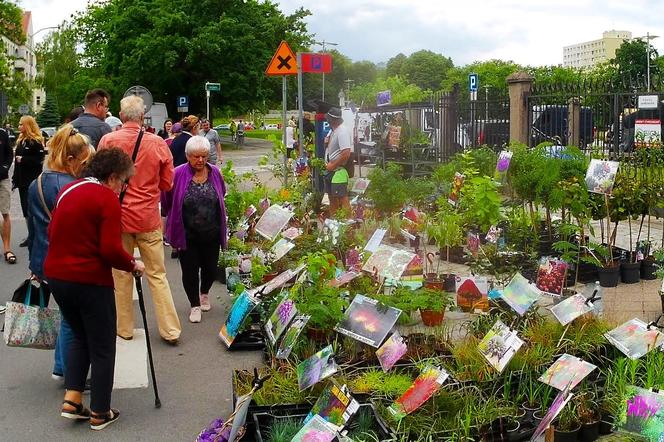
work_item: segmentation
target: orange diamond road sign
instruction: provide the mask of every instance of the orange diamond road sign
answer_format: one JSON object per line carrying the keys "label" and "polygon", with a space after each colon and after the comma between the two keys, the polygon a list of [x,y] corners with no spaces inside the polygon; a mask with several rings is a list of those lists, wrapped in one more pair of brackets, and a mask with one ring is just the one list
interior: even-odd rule
{"label": "orange diamond road sign", "polygon": [[296,56],[286,41],[281,41],[279,46],[265,72],[268,75],[274,76],[283,75],[297,75],[297,67]]}

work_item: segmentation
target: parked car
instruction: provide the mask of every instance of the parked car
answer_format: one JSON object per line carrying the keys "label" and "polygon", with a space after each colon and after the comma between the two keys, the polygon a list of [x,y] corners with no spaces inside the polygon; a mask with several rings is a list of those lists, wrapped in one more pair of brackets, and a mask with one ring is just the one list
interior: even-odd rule
{"label": "parked car", "polygon": [[47,141],[56,134],[57,128],[55,127],[43,127],[45,128],[41,128],[42,134],[46,142]]}
{"label": "parked car", "polygon": [[268,124],[263,128],[266,130],[278,130],[280,129],[279,124]]}
{"label": "parked car", "polygon": [[[531,134],[532,144],[534,146],[543,142],[551,142],[557,144],[564,145],[568,144],[569,127],[568,118],[568,105],[541,105],[539,106],[534,106],[532,112],[532,130]],[[580,148],[592,143],[594,138],[592,110],[588,107],[581,107],[580,122]]]}
{"label": "parked car", "polygon": [[230,130],[230,124],[228,123],[223,123],[225,124],[220,124],[216,126],[213,127],[214,130],[219,131],[226,131]]}

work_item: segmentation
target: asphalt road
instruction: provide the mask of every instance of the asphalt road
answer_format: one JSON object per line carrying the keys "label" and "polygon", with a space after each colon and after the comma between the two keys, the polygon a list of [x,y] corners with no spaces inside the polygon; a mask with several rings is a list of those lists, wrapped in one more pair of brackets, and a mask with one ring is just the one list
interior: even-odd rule
{"label": "asphalt road", "polygon": [[[194,325],[188,322],[189,306],[180,280],[181,274],[177,260],[170,259],[170,249],[166,248],[166,265],[173,296],[183,328],[180,343],[177,347],[171,347],[159,339],[148,287],[144,284],[148,316],[148,325],[152,343],[162,408],[155,410],[152,389],[140,389],[118,390],[114,392],[112,405],[121,410],[120,420],[101,432],[94,432],[85,424],[78,424],[59,416],[63,391],[62,384],[51,379],[53,351],[10,348],[0,343],[0,441],[163,441],[192,441],[203,428],[214,418],[227,416],[231,411],[231,374],[233,369],[248,369],[261,364],[261,352],[228,352],[216,335],[225,318],[230,301],[223,286],[216,282],[211,291],[213,309],[204,315],[202,322]],[[14,192],[12,203],[13,233],[13,246],[19,262],[13,266],[0,261],[0,281],[3,287],[0,302],[10,299],[14,290],[27,276],[27,249],[17,247],[18,242],[26,236],[26,227],[21,215],[17,192]],[[242,150],[224,152],[224,161],[232,159],[238,171],[257,170],[257,160],[270,149],[269,142],[248,143]],[[136,328],[142,328],[139,308],[135,305]],[[89,403],[89,396],[84,396],[84,403]]]}

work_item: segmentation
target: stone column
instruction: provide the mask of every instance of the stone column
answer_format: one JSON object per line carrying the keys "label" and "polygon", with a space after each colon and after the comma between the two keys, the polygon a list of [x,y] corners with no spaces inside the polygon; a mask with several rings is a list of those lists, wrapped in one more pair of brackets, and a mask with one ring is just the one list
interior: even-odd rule
{"label": "stone column", "polygon": [[528,120],[529,116],[528,101],[528,97],[532,89],[534,78],[525,72],[517,72],[507,77],[510,103],[510,142],[517,142],[529,145],[529,124]]}
{"label": "stone column", "polygon": [[[581,136],[581,107],[579,97],[573,97],[568,100],[568,116],[567,120],[568,128],[568,135],[566,144],[575,146],[580,148],[584,147],[580,146]],[[565,144],[565,139],[561,141]]]}

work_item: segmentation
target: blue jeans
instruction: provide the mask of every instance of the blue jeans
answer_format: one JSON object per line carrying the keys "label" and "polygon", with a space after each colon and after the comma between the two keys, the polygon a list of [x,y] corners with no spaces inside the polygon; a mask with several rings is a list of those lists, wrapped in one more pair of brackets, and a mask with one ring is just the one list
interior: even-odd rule
{"label": "blue jeans", "polygon": [[64,376],[66,372],[68,352],[69,352],[69,348],[73,338],[73,332],[68,322],[63,317],[61,321],[61,327],[56,342],[53,373],[55,374]]}

